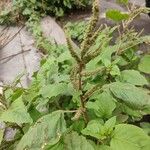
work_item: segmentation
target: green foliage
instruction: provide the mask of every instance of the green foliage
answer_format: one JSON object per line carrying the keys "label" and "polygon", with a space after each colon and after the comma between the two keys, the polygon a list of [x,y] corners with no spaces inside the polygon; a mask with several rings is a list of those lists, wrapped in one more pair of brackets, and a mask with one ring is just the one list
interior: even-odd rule
{"label": "green foliage", "polygon": [[18,144],[16,150],[24,150],[25,148],[32,149],[34,148],[39,149],[44,149],[45,146],[49,143],[53,143],[53,145],[59,140],[61,136],[66,130],[66,124],[64,118],[63,112],[59,111],[49,114],[44,116],[38,120],[37,121],[34,125],[34,126],[29,129],[28,131],[22,138]]}
{"label": "green foliage", "polygon": [[[108,85],[107,85],[109,89],[116,98],[120,99],[126,103],[124,104],[126,104],[130,107],[135,108],[133,109],[138,109],[138,108],[142,110],[143,109],[147,107],[150,107],[150,96],[149,96],[147,91],[145,91],[142,89],[138,88],[131,84],[118,82],[113,82],[115,83],[112,83]],[[141,100],[142,98],[142,102]]]}
{"label": "green foliage", "polygon": [[17,10],[19,11],[17,12],[21,14],[20,15],[26,16],[30,16],[35,10],[35,12],[46,13],[54,14],[56,16],[63,16],[67,9],[72,9],[76,7],[77,8],[85,7],[91,4],[91,1],[83,0],[78,1],[70,0],[62,0],[64,1],[58,0],[52,0],[54,1],[48,0],[43,1],[41,0],[21,0],[23,1],[18,0],[14,0],[13,2],[14,8],[13,6],[14,10],[12,11]]}
{"label": "green foliage", "polygon": [[68,32],[72,39],[73,39],[80,43],[83,41],[85,30],[86,30],[87,22],[83,21],[79,22],[81,21],[77,22],[73,22],[75,23],[68,22],[65,26],[66,29],[67,27],[68,31]]}
{"label": "green foliage", "polygon": [[83,136],[79,136],[77,133],[73,132],[69,134],[68,134],[66,138],[65,136],[65,141],[67,144],[63,147],[69,150],[86,150],[84,149],[89,150],[94,150],[94,148],[92,144],[89,142],[91,141],[89,141]]}
{"label": "green foliage", "polygon": [[106,17],[115,21],[120,21],[128,19],[129,15],[125,13],[120,12],[122,11],[116,10],[108,10],[106,13]]}
{"label": "green foliage", "polygon": [[132,125],[122,124],[118,125],[116,125],[112,138],[110,145],[111,145],[112,149],[117,150],[127,150],[125,149],[132,150],[148,150],[149,145],[150,137],[145,134],[143,130],[139,128]]}
{"label": "green foliage", "polygon": [[91,1],[87,0],[73,1],[75,0],[62,0],[64,1],[58,0],[52,0],[54,1],[48,0],[44,0],[46,1],[40,0],[20,0],[14,0],[13,3],[12,9],[10,10],[5,10],[1,12],[0,17],[0,23],[7,23],[17,21],[18,19],[22,19],[22,17],[24,17],[28,19],[33,15],[39,14],[37,15],[41,16],[45,14],[49,14],[54,15],[58,17],[63,16],[64,14],[68,9],[79,8],[85,7],[91,4]]}
{"label": "green foliage", "polygon": [[[42,53],[46,54],[51,52],[51,49],[53,49],[51,42],[43,36],[42,30],[40,25],[41,17],[42,17],[48,14],[49,15],[54,15],[57,17],[62,17],[66,11],[71,10],[69,9],[83,8],[88,6],[91,5],[91,0],[76,0],[78,1],[70,0],[46,0],[42,1],[44,0],[14,0],[12,8],[9,10],[5,10],[1,12],[0,13],[0,24],[23,24],[25,23],[29,30],[30,31],[31,31],[35,39],[36,43],[37,46]],[[80,41],[82,38],[81,36]]]}
{"label": "green foliage", "polygon": [[111,117],[112,113],[116,107],[116,103],[115,105],[116,100],[108,93],[104,92],[105,93],[99,94],[100,95],[93,97],[95,96],[91,97],[91,99],[95,99],[95,102],[88,102],[87,104],[87,108],[89,109],[93,109],[96,115],[97,116],[98,116],[105,119],[106,117],[106,119]]}
{"label": "green foliage", "polygon": [[145,77],[142,75],[141,75],[139,71],[131,70],[125,70],[121,72],[120,81],[122,82],[131,83],[132,84],[141,86],[149,84]]}
{"label": "green foliage", "polygon": [[[150,138],[147,131],[141,123],[140,125],[144,128],[137,127],[135,121],[139,121],[145,115],[150,114],[150,96],[147,88],[148,82],[145,77],[138,68],[145,57],[138,57],[136,53],[139,44],[150,42],[150,36],[139,36],[139,34],[127,26],[123,29],[119,26],[111,28],[106,26],[101,26],[96,31],[96,27],[99,16],[99,0],[95,0],[93,6],[93,15],[87,26],[81,46],[75,47],[72,43],[70,36],[66,35],[68,47],[60,45],[51,45],[52,50],[51,55],[46,56],[41,61],[41,65],[39,70],[33,74],[31,85],[27,89],[15,87],[20,83],[20,75],[14,83],[7,87],[4,86],[2,95],[0,95],[0,120],[4,122],[6,126],[15,129],[16,133],[12,141],[5,140],[5,128],[0,128],[0,133],[1,149],[5,149],[10,150],[14,149],[21,150],[25,149],[48,150],[100,150],[98,149],[107,150],[148,150]],[[113,33],[118,31],[122,31],[119,36],[115,38],[113,44],[111,41]]]}
{"label": "green foliage", "polygon": [[5,109],[2,113],[1,111],[0,121],[9,122],[18,124],[27,123],[32,123],[32,119],[31,118],[27,112],[26,108],[23,103],[22,98],[19,98],[17,99],[13,102],[12,103],[6,111]]}
{"label": "green foliage", "polygon": [[101,123],[101,122],[97,120],[93,120],[90,122],[88,124],[86,128],[82,130],[82,133],[85,135],[89,135],[103,141],[104,140],[105,140],[110,136],[113,131],[114,126],[115,128],[116,121],[116,117],[113,117],[111,118],[107,121],[105,123]]}
{"label": "green foliage", "polygon": [[150,66],[149,68],[150,64],[150,55],[146,55],[140,60],[142,61],[138,64],[140,65],[138,66],[140,71],[148,74],[150,73]]}

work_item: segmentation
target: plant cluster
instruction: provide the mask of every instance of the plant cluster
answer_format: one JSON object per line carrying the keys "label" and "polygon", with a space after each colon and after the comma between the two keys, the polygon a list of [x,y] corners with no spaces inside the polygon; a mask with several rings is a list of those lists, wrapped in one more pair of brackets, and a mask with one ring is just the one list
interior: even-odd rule
{"label": "plant cluster", "polygon": [[[44,0],[46,1],[40,0],[21,0],[23,1],[18,0],[14,0],[12,5],[12,9],[10,10],[5,10],[4,13],[10,13],[8,14],[14,16],[14,12],[17,12],[17,15],[23,16],[27,18],[29,18],[34,12],[38,12],[40,14],[44,14],[46,13],[57,16],[63,16],[65,12],[69,9],[80,8],[86,7],[90,5],[91,5],[91,1],[83,0],[78,1],[70,0],[52,0],[54,1],[48,0]],[[4,19],[3,21],[5,21]],[[2,20],[1,21],[2,23]]]}
{"label": "plant cluster", "polygon": [[[139,44],[145,43],[149,44],[150,36],[142,36],[133,29],[129,29],[127,21],[123,21],[123,30],[122,25],[111,28],[105,25],[96,29],[96,25],[99,17],[99,0],[95,0],[93,6],[93,14],[89,22],[80,47],[74,47],[67,31],[66,34],[68,46],[53,45],[53,53],[42,60],[40,70],[34,73],[32,82],[29,88],[25,89],[16,85],[20,83],[20,76],[10,85],[3,88],[3,92],[0,96],[0,121],[4,122],[3,127],[0,127],[0,139],[1,145],[0,149],[17,150],[65,150],[148,150],[150,146],[149,128],[149,124],[141,124],[144,130],[135,124],[145,115],[150,114],[150,97],[148,87],[149,83],[144,74],[150,74],[148,63],[150,59],[149,55],[142,57],[137,55],[136,51]],[[16,133],[12,139],[8,140],[5,136],[9,127],[15,130]],[[112,42],[113,33],[119,31],[119,36]],[[131,13],[127,19],[130,20]]]}
{"label": "plant cluster", "polygon": [[81,43],[83,41],[85,30],[86,32],[86,27],[88,23],[89,22],[83,21],[79,21],[75,22],[68,22],[65,26],[66,29],[67,27],[68,33],[71,37],[71,39],[75,40],[76,42]]}
{"label": "plant cluster", "polygon": [[87,0],[81,0],[77,1],[73,0],[52,0],[54,1],[48,0],[44,0],[46,1],[40,0],[21,0],[23,1],[18,0],[14,0],[13,2],[12,9],[7,9],[1,12],[0,19],[1,17],[0,21],[1,25],[3,23],[13,22],[11,21],[15,21],[18,19],[22,19],[19,17],[23,17],[27,19],[31,17],[31,15],[36,14],[38,13],[39,17],[40,15],[49,14],[54,15],[59,17],[64,15],[64,14],[68,9],[79,8],[85,7],[91,4],[91,1]]}
{"label": "plant cluster", "polygon": [[0,24],[24,24],[25,21],[26,23],[26,24],[29,29],[33,34],[34,38],[35,38],[37,47],[41,50],[42,53],[49,53],[51,48],[50,49],[51,45],[50,42],[45,38],[44,38],[42,34],[42,30],[40,25],[41,17],[47,14],[54,15],[57,17],[59,17],[63,16],[66,11],[70,9],[78,8],[82,8],[90,5],[91,4],[91,0],[46,0],[42,1],[44,0],[14,0],[13,3],[12,8],[10,9],[3,10],[0,14]]}

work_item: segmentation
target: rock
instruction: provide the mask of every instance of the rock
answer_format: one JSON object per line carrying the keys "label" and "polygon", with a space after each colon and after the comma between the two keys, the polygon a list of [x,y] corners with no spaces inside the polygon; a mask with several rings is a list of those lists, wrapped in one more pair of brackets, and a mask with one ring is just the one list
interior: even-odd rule
{"label": "rock", "polygon": [[[4,83],[0,82],[0,96],[3,95],[3,84]],[[0,104],[1,106],[1,102]]]}
{"label": "rock", "polygon": [[[39,63],[41,56],[35,46],[33,37],[30,34],[25,28],[20,29],[20,27],[12,27],[8,28],[0,26],[0,81],[4,83],[4,84],[8,84],[12,82],[19,73],[26,72],[25,76],[22,79],[22,83],[24,87],[28,86],[31,79],[31,77],[34,71],[38,70],[39,66]],[[62,29],[56,22],[53,18],[48,16],[48,17],[43,18],[41,21],[41,25],[43,33],[43,35],[47,38],[51,40],[53,38],[56,43],[59,44],[65,44],[66,46],[66,39],[64,31]],[[100,10],[102,15],[99,24],[104,23],[108,24],[109,25],[114,26],[114,24],[112,21],[105,19],[105,14],[106,10],[111,8],[114,9],[118,9],[122,11],[126,11],[126,8],[118,5],[114,2],[117,0],[101,0]],[[144,35],[150,33],[150,27],[149,29],[150,21],[150,20],[147,15],[142,15],[141,17],[136,19],[132,24],[138,31],[140,31],[144,28],[145,29],[143,33]],[[130,0],[130,2],[136,1],[135,2],[136,5],[144,5],[144,4],[143,0],[134,0]],[[75,47],[77,46],[73,43]]]}
{"label": "rock", "polygon": [[129,0],[129,2],[138,6],[145,6],[145,0]]}
{"label": "rock", "polygon": [[127,10],[123,7],[122,7],[116,3],[116,0],[100,0],[100,12],[103,13],[107,11],[109,9],[116,9],[121,11],[125,11]]}
{"label": "rock", "polygon": [[[24,28],[18,27],[11,27],[7,28],[2,26],[0,26],[0,81],[4,83],[5,84],[9,84],[14,81],[18,74],[25,72],[25,74],[22,79],[22,83],[21,83],[25,88],[29,85],[31,78],[32,75],[34,71],[38,70],[40,62],[41,55],[35,47],[34,42],[34,40],[30,33],[27,31],[25,27]],[[41,24],[43,34],[46,38],[51,39],[53,38],[56,43],[59,44],[66,44],[66,39],[64,31],[61,28],[55,21],[52,17],[46,17],[42,19]]]}
{"label": "rock", "polygon": [[1,45],[0,46],[1,47],[0,52],[0,81],[1,81],[5,84],[9,84],[14,81],[14,80],[17,76],[19,74],[23,72],[27,72],[26,73],[22,80],[22,85],[26,87],[27,86],[28,86],[30,78],[31,78],[33,72],[37,70],[39,67],[40,54],[36,52],[38,51],[37,50],[34,45],[34,41],[31,35],[27,32],[25,28],[15,27],[10,27],[6,30],[8,31],[3,30],[4,27],[0,27],[0,33],[5,32],[2,36],[0,36]]}
{"label": "rock", "polygon": [[17,129],[14,129],[9,127],[5,129],[5,133],[4,138],[6,141],[10,141],[14,140],[15,134],[16,136]]}
{"label": "rock", "polygon": [[52,17],[48,16],[44,18],[43,18],[41,22],[42,32],[43,30],[43,35],[47,38],[51,40],[52,37],[56,43],[59,44],[66,44],[66,38],[63,30],[62,29],[56,22]]}
{"label": "rock", "polygon": [[[112,26],[116,25],[115,22],[112,21],[108,19],[107,20],[105,14],[108,9],[115,9],[119,10],[123,12],[127,12],[127,8],[125,6],[117,4],[117,3],[114,2],[117,0],[100,0],[100,18],[101,18],[98,24],[99,24],[99,25],[104,23],[110,26]],[[147,14],[141,14],[140,16],[133,20],[133,23],[132,21],[131,26],[133,26],[136,30],[137,31],[139,32],[144,29],[143,33],[141,34],[145,35],[149,35],[150,33],[150,19]],[[137,7],[144,6],[145,6],[145,0],[144,1],[142,0],[129,0],[130,5],[136,5]]]}

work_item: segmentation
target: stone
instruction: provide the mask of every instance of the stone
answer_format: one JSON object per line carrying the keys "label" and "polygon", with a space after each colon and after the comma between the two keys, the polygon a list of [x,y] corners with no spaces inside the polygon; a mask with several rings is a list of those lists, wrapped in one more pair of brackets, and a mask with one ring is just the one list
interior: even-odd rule
{"label": "stone", "polygon": [[53,18],[49,16],[46,17],[41,20],[41,25],[43,33],[43,35],[47,38],[51,40],[51,39],[55,39],[53,40],[58,44],[65,44],[66,46],[66,39],[65,34],[61,27],[58,25],[54,19],[55,18]]}
{"label": "stone", "polygon": [[34,45],[34,40],[32,36],[28,33],[25,27],[24,28],[16,27],[9,27],[9,29],[7,29],[7,33],[6,31],[2,31],[4,27],[0,27],[0,31],[5,32],[6,32],[3,36],[0,37],[2,40],[3,38],[3,44],[0,45],[1,49],[0,50],[0,81],[4,83],[5,84],[9,84],[13,82],[14,80],[18,75],[19,74],[23,72],[27,72],[26,73],[22,80],[22,85],[26,87],[29,85],[29,80],[31,79],[32,73],[38,69],[39,67],[40,54],[38,52]]}
{"label": "stone", "polygon": [[[5,29],[5,27],[1,26],[0,27],[0,81],[4,83],[4,84],[8,84],[12,83],[17,76],[19,74],[25,72],[25,74],[21,80],[21,84],[25,87],[29,85],[33,72],[37,71],[39,68],[41,56],[39,50],[35,47],[35,43],[34,39],[31,34],[27,31],[25,27],[10,27]],[[53,38],[56,43],[59,44],[65,44],[66,46],[66,39],[64,31],[62,29],[56,22],[53,18],[49,17],[46,17],[41,20],[41,26],[43,33],[43,34],[46,38],[51,39]]]}

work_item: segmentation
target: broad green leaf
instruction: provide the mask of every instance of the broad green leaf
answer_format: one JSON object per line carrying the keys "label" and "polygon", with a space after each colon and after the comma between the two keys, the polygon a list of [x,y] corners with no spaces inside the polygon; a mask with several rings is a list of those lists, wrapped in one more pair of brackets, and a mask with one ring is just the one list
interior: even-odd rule
{"label": "broad green leaf", "polygon": [[150,148],[150,140],[146,140],[143,145],[144,145],[142,148],[142,150],[149,150]]}
{"label": "broad green leaf", "polygon": [[141,109],[141,110],[145,108],[149,107],[150,103],[150,97],[147,92],[146,90],[138,88],[131,84],[118,82],[113,82],[115,83],[112,83],[108,85],[107,85],[109,89],[115,97],[123,101],[125,104],[134,109]]}
{"label": "broad green leaf", "polygon": [[71,127],[73,128],[73,130],[79,133],[82,131],[80,130],[83,130],[85,126],[85,124],[84,120],[77,120],[76,122],[75,120]]}
{"label": "broad green leaf", "polygon": [[51,84],[47,85],[42,88],[41,89],[39,93],[40,94],[45,98],[50,98],[55,97],[61,94],[65,94],[63,93],[65,92],[67,88],[67,84],[65,83],[54,83],[56,84]]}
{"label": "broad green leaf", "polygon": [[29,15],[33,12],[28,8],[24,9],[25,10],[21,13],[24,15]]}
{"label": "broad green leaf", "polygon": [[89,122],[86,128],[82,130],[82,132],[84,135],[88,135],[94,137],[98,139],[102,139],[101,140],[108,138],[106,137],[109,136],[112,132],[115,126],[116,122],[116,117],[113,117],[111,118],[105,122],[105,123],[104,125],[102,121],[101,123],[99,120],[93,120]]}
{"label": "broad green leaf", "polygon": [[42,147],[43,150],[64,150],[64,144],[63,139],[58,136],[57,138],[50,140],[50,142],[44,144]]}
{"label": "broad green leaf", "polygon": [[50,144],[46,145],[45,144],[45,148],[43,145],[43,150],[64,150],[64,146],[63,142],[59,142],[53,145]]}
{"label": "broad green leaf", "polygon": [[13,94],[13,90],[10,88],[9,88],[5,90],[4,93],[5,98],[8,105],[10,105],[11,102],[11,98]]}
{"label": "broad green leaf", "polygon": [[58,73],[58,63],[56,59],[57,58],[55,58],[51,56],[52,57],[48,57],[45,63],[43,64],[42,65],[39,71],[38,70],[37,79],[41,82],[47,78],[51,78],[53,75]]}
{"label": "broad green leaf", "polygon": [[57,59],[58,62],[63,62],[68,60],[72,60],[72,58],[69,51],[66,51],[60,55]]}
{"label": "broad green leaf", "polygon": [[117,45],[114,46],[104,47],[102,50],[101,54],[97,56],[97,57],[93,59],[88,63],[86,65],[86,69],[87,71],[97,69],[95,68],[100,67],[100,62],[101,62],[106,66],[111,65],[111,57],[114,52],[117,51],[118,47],[118,45],[116,46]]}
{"label": "broad green leaf", "polygon": [[101,122],[97,120],[93,120],[89,122],[86,128],[82,130],[82,134],[91,136],[96,138],[99,139],[103,138],[103,135],[102,137],[101,132],[103,128],[103,126]]}
{"label": "broad green leaf", "polygon": [[127,121],[129,117],[126,113],[126,115],[119,113],[121,114],[117,113],[119,114],[116,114],[117,118],[116,121],[117,119],[117,123],[123,123]]}
{"label": "broad green leaf", "polygon": [[[45,116],[44,116],[37,121],[34,126],[30,127],[30,128],[26,134],[24,135],[17,146],[17,149],[15,150],[23,150],[26,148],[34,150],[34,149],[39,150],[41,150],[43,147],[44,146],[48,144],[48,142],[53,142],[53,144],[57,143],[57,141],[58,137],[60,139],[62,135],[66,130],[66,124],[64,119],[64,115],[62,111],[57,111],[55,112],[54,112]],[[56,139],[56,142],[53,141],[55,141]]]}
{"label": "broad green leaf", "polygon": [[146,148],[148,144],[150,141],[150,137],[147,136],[142,129],[133,125],[125,124],[118,124],[120,125],[116,125],[111,141],[110,145],[113,150],[146,150]]}
{"label": "broad green leaf", "polygon": [[102,50],[101,57],[103,64],[105,60],[107,60],[111,62],[111,58],[112,54],[118,50],[119,48],[119,46],[118,45],[115,45],[107,47],[106,48]]}
{"label": "broad green leaf", "polygon": [[29,110],[28,111],[33,120],[33,122],[37,121],[42,115],[34,106],[30,106]]}
{"label": "broad green leaf", "polygon": [[122,105],[121,109],[123,113],[127,114],[128,116],[132,116],[133,119],[136,119],[141,120],[143,115],[147,115],[145,114],[141,111],[132,109],[132,108],[125,105]]}
{"label": "broad green leaf", "polygon": [[129,15],[125,13],[122,13],[121,11],[113,9],[114,10],[111,9],[106,12],[106,17],[113,20],[114,21],[120,21],[125,20],[129,18]]}
{"label": "broad green leaf", "polygon": [[87,140],[86,139],[85,137],[77,135],[79,134],[75,132],[72,132],[68,134],[63,135],[65,136],[63,137],[59,140],[58,139],[57,143],[53,143],[56,141],[50,143],[43,148],[45,150],[95,150],[92,144]]}
{"label": "broad green leaf", "polygon": [[116,107],[115,101],[116,101],[109,93],[105,92],[101,94],[94,97],[94,99],[97,101],[93,102],[88,102],[87,104],[87,108],[89,109],[93,109],[95,113],[98,117],[105,118],[109,118],[112,114],[113,111]]}
{"label": "broad green leaf", "polygon": [[84,136],[80,136],[75,132],[70,132],[72,133],[68,134],[64,137],[65,149],[66,150],[95,150],[93,146],[91,146],[93,145],[89,143]]}
{"label": "broad green leaf", "polygon": [[27,109],[24,104],[22,100],[22,97],[19,98],[13,102],[7,110],[3,111],[0,115],[0,121],[2,121],[7,122],[20,124],[25,123],[32,123],[32,120],[28,112],[27,113]]}
{"label": "broad green leaf", "polygon": [[147,85],[148,83],[148,82],[144,76],[140,74],[141,73],[135,70],[125,70],[121,72],[120,81],[123,82],[131,83],[132,84],[142,86],[143,85]]}
{"label": "broad green leaf", "polygon": [[95,150],[114,150],[112,148],[106,145],[102,145],[98,146],[99,147]]}
{"label": "broad green leaf", "polygon": [[150,74],[150,55],[145,55],[141,60],[138,66],[138,67],[140,71],[145,73]]}
{"label": "broad green leaf", "polygon": [[103,131],[105,135],[110,135],[114,128],[116,123],[116,117],[115,116],[111,118],[105,122],[104,127],[104,131]]}
{"label": "broad green leaf", "polygon": [[111,68],[110,74],[113,76],[117,76],[120,75],[120,70],[118,66],[117,65],[113,65]]}

